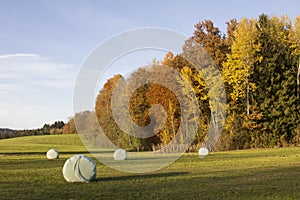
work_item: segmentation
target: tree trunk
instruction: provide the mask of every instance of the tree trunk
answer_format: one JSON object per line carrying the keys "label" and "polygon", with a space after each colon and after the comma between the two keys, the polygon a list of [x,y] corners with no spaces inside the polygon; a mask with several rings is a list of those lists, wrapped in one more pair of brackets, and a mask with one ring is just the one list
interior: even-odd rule
{"label": "tree trunk", "polygon": [[297,77],[297,95],[299,99],[300,97],[300,82],[299,78],[300,74],[300,61],[299,59],[299,63]]}
{"label": "tree trunk", "polygon": [[247,78],[247,116],[249,116],[250,112],[249,106],[250,108],[249,103],[249,81]]}

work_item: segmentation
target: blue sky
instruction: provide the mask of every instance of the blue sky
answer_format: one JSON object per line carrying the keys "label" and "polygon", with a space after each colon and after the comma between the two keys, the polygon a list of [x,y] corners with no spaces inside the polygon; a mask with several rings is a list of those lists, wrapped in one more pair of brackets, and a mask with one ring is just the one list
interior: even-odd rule
{"label": "blue sky", "polygon": [[[279,16],[285,14],[289,15],[292,19],[300,13],[300,4],[296,0],[250,1],[233,0],[229,1],[202,1],[198,0],[182,1],[135,1],[131,0],[119,1],[97,0],[92,1],[74,0],[51,1],[15,0],[10,1],[0,0],[0,127],[5,127],[17,129],[24,129],[41,127],[44,123],[51,123],[57,120],[66,120],[73,115],[72,99],[75,80],[81,65],[90,52],[100,43],[112,36],[131,29],[146,27],[158,27],[172,29],[189,36],[193,33],[194,24],[205,19],[210,19],[225,32],[225,22],[232,18],[239,19],[243,17],[256,18],[262,13]],[[114,64],[127,66],[118,66],[110,73],[120,73],[122,67],[132,68],[147,63],[154,57],[161,58],[162,52],[151,52],[146,56],[142,54],[137,54]]]}

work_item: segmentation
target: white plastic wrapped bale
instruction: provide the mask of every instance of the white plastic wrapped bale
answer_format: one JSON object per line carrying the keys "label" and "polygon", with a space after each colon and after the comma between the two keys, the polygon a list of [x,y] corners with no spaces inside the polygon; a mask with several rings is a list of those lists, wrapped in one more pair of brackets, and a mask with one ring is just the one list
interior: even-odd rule
{"label": "white plastic wrapped bale", "polygon": [[114,160],[126,160],[127,158],[127,154],[126,150],[121,149],[117,149],[114,153],[113,156]]}
{"label": "white plastic wrapped bale", "polygon": [[199,152],[199,157],[202,158],[203,158],[209,154],[209,152],[207,148],[203,147],[201,149],[200,147],[198,154]]}
{"label": "white plastic wrapped bale", "polygon": [[84,155],[76,155],[66,160],[66,161],[63,167],[63,175],[66,181],[71,182],[89,182],[93,181],[96,177],[96,165],[94,161],[90,158]]}
{"label": "white plastic wrapped bale", "polygon": [[59,152],[55,149],[51,149],[47,151],[46,157],[49,159],[58,159],[59,157]]}

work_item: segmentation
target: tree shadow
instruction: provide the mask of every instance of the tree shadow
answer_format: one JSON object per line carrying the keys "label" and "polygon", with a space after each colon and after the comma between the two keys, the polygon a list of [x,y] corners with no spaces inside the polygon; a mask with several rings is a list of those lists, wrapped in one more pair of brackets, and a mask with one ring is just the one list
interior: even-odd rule
{"label": "tree shadow", "polygon": [[[94,154],[109,153],[113,153],[113,151],[108,150],[106,151],[59,151],[60,156],[61,155],[72,154]],[[4,152],[0,153],[0,156],[4,156],[17,155],[46,155],[47,151],[43,152]]]}
{"label": "tree shadow", "polygon": [[[6,152],[0,153],[0,156],[8,156],[12,155],[10,156],[17,155],[46,155],[47,151],[43,152]],[[85,154],[90,153],[87,151],[71,151],[67,152],[59,152],[59,154]]]}
{"label": "tree shadow", "polygon": [[169,173],[165,173],[147,174],[141,174],[125,176],[107,177],[100,178],[96,178],[95,181],[95,182],[108,181],[120,181],[136,179],[145,179],[158,178],[165,177],[163,178],[175,176],[180,176],[188,174],[190,172],[167,172]]}

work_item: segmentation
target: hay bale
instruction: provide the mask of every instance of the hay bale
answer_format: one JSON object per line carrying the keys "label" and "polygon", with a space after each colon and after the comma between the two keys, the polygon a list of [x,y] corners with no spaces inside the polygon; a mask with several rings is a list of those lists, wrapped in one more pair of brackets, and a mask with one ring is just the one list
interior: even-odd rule
{"label": "hay bale", "polygon": [[59,157],[59,152],[55,149],[51,149],[47,151],[46,157],[49,159],[58,159]]}
{"label": "hay bale", "polygon": [[115,151],[113,155],[114,160],[126,160],[127,158],[127,152],[126,151],[122,149],[119,149]]}
{"label": "hay bale", "polygon": [[209,154],[209,152],[207,148],[203,147],[199,149],[198,154],[199,152],[199,157],[202,158],[203,158]]}
{"label": "hay bale", "polygon": [[96,177],[96,165],[94,161],[90,158],[84,155],[76,155],[66,160],[66,161],[63,167],[63,175],[66,181],[71,182],[89,182],[93,181]]}

